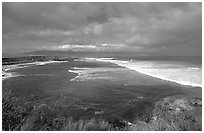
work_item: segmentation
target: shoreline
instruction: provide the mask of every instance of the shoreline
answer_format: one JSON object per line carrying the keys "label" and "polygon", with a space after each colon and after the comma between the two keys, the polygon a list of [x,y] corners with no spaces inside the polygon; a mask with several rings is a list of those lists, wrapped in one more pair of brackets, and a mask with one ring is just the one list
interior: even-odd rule
{"label": "shoreline", "polygon": [[12,70],[19,69],[29,67],[38,66],[42,66],[47,64],[51,64],[60,63],[69,62],[67,61],[36,61],[38,62],[24,63],[17,64],[7,65],[2,65],[2,81],[10,78],[16,77],[23,76],[23,75],[18,74],[14,72],[7,72]]}
{"label": "shoreline", "polygon": [[128,63],[128,61],[112,60],[114,58],[85,58],[86,60],[91,61],[91,60],[103,62],[107,62],[118,65],[119,66],[124,67],[131,70],[135,71],[148,76],[151,77],[155,78],[169,82],[171,82],[181,85],[192,87],[198,87],[202,88],[202,85],[201,84],[197,84],[185,82],[180,82],[172,79],[161,77],[160,77],[146,73],[147,72],[142,71],[130,66],[124,65]]}

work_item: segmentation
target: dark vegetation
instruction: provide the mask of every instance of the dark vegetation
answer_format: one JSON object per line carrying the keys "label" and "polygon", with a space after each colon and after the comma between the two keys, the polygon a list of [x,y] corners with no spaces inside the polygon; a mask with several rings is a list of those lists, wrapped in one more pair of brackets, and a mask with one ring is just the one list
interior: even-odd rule
{"label": "dark vegetation", "polygon": [[[148,122],[137,119],[131,123],[126,121],[122,121],[118,119],[105,119],[102,117],[83,117],[83,115],[77,112],[69,113],[65,113],[69,111],[65,108],[60,106],[60,104],[51,106],[42,103],[43,97],[33,96],[26,98],[20,98],[13,95],[9,90],[5,90],[3,94],[2,105],[2,129],[7,131],[10,130],[37,130],[60,131],[64,130],[75,131],[87,131],[91,130],[95,131],[99,130],[100,131],[117,131],[119,130],[124,131],[128,130],[157,131],[175,131],[183,130],[181,131],[190,130],[202,130],[202,99],[198,97],[194,98],[188,98],[184,97],[180,98],[170,97],[165,98],[155,104],[153,111],[153,116]],[[74,117],[73,113],[76,115]]]}
{"label": "dark vegetation", "polygon": [[76,58],[72,58],[68,57],[70,58],[65,57],[53,56],[29,56],[25,57],[18,57],[6,58],[2,58],[2,65],[9,65],[16,64],[25,63],[29,63],[41,61],[67,61],[75,59]]}

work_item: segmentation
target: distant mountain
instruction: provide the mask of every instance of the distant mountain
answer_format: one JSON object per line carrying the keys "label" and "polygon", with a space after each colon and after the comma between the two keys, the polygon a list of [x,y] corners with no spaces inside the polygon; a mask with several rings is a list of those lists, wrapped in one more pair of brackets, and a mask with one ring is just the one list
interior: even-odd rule
{"label": "distant mountain", "polygon": [[20,57],[27,56],[27,55],[19,53],[20,54],[15,54],[7,53],[3,52],[2,54],[2,58],[7,58],[16,57]]}
{"label": "distant mountain", "polygon": [[58,51],[44,50],[38,50],[40,51],[27,52],[22,54],[30,55],[30,56],[32,55],[37,56],[35,55],[41,56],[45,56],[43,55],[50,56],[68,56],[73,55],[74,52],[72,51]]}
{"label": "distant mountain", "polygon": [[43,56],[41,55],[52,56],[62,56],[77,57],[111,57],[126,56],[135,55],[135,53],[123,52],[115,52],[107,51],[109,52],[103,51],[88,51],[90,52],[86,51],[60,51],[40,50],[42,51],[38,51],[23,53],[23,54],[31,56],[31,55],[35,55],[36,57],[36,55]]}

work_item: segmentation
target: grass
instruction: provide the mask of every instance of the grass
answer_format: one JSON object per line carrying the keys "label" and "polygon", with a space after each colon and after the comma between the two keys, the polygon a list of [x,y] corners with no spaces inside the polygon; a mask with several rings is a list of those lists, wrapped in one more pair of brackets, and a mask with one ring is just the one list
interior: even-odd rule
{"label": "grass", "polygon": [[[157,102],[153,111],[153,115],[151,120],[147,123],[138,119],[131,123],[126,122],[122,122],[118,120],[113,121],[109,121],[105,119],[96,117],[89,117],[76,119],[71,116],[64,115],[64,110],[57,107],[51,108],[48,106],[40,106],[37,110],[33,104],[21,104],[26,102],[22,100],[11,95],[10,91],[3,92],[2,107],[2,129],[6,131],[10,130],[33,131],[45,130],[46,131],[119,131],[117,130],[124,131],[181,131],[189,130],[198,131],[202,130],[202,102],[201,98],[177,98],[171,97],[165,98]],[[27,98],[26,101],[30,101]]]}
{"label": "grass", "polygon": [[[106,131],[111,129],[110,125],[106,122],[102,120],[93,119],[87,120],[79,120],[76,122],[72,121],[72,118],[55,118],[51,120],[53,121],[46,122],[48,121],[41,122],[37,124],[36,118],[33,117],[33,118],[27,120],[24,125],[23,124],[20,130],[23,131],[40,130],[57,131],[98,131]],[[46,124],[42,124],[42,123],[47,122]]]}
{"label": "grass", "polygon": [[201,131],[202,129],[202,107],[201,98],[179,98],[179,99],[172,97],[168,97],[170,98],[165,98],[161,101],[157,102],[153,111],[153,119],[148,123],[146,123],[142,121],[136,121],[132,126],[127,129],[130,130],[150,131]]}

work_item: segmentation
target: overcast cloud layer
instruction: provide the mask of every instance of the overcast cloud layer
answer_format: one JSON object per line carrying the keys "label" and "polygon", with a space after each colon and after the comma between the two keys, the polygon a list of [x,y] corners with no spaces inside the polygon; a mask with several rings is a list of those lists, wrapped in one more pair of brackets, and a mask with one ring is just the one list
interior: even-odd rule
{"label": "overcast cloud layer", "polygon": [[14,50],[26,51],[28,49],[40,50],[44,49],[49,50],[57,50],[90,51],[118,51],[133,52],[147,54],[168,55],[202,55],[202,3],[3,3],[3,16],[2,24],[3,51]]}

